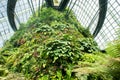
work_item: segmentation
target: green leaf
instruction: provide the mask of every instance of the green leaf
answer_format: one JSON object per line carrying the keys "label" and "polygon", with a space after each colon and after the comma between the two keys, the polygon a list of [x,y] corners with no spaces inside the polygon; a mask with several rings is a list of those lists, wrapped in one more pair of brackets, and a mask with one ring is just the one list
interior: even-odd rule
{"label": "green leaf", "polygon": [[57,71],[57,74],[58,80],[62,80],[62,72],[61,71]]}

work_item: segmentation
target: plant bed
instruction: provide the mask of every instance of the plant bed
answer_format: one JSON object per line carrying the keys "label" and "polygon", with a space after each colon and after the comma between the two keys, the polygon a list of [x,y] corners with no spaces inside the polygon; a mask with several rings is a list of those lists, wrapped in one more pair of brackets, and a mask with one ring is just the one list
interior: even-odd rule
{"label": "plant bed", "polygon": [[93,40],[92,36],[89,31],[82,27],[78,21],[76,19],[73,13],[71,13],[68,17],[64,16],[66,15],[66,11],[60,12],[50,8],[43,8],[40,14],[40,16],[32,17],[30,18],[26,24],[21,24],[21,26],[19,30],[12,36],[10,40],[6,41],[6,42],[0,53],[1,57],[0,58],[0,64],[4,65],[8,70],[13,72],[16,73],[21,73],[29,80],[76,80],[80,79],[74,74],[76,74],[73,70],[75,65],[78,65],[79,61],[84,61],[90,58],[89,62],[94,63],[96,59],[89,57],[91,56],[85,56],[83,55],[88,54],[95,55],[96,52],[100,52],[96,42]]}

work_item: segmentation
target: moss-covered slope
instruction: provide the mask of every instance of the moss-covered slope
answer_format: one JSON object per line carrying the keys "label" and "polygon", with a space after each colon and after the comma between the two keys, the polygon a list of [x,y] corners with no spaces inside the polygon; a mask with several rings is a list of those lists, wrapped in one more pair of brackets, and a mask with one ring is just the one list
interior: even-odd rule
{"label": "moss-covered slope", "polygon": [[[99,76],[101,80],[107,79],[109,78],[102,76],[108,71],[104,70],[107,67],[107,61],[109,61],[110,56],[109,58],[105,55],[101,55],[98,48],[97,44],[92,38],[88,30],[84,29],[76,19],[72,12],[69,16],[70,17],[66,17],[66,11],[60,12],[50,8],[43,8],[41,12],[40,11],[40,16],[32,16],[27,23],[28,24],[22,24],[19,30],[13,35],[11,39],[6,42],[0,53],[0,65],[1,65],[6,68],[4,69],[7,70],[8,68],[8,72],[3,71],[5,72],[5,73],[6,78],[12,71],[14,76],[16,73],[21,73],[29,80],[76,80],[80,79],[81,80],[99,80]],[[102,61],[106,60],[107,59],[108,59],[103,65]],[[21,80],[26,78],[21,77]],[[103,70],[97,70],[101,68]],[[101,67],[105,65],[106,65],[105,67]],[[80,76],[82,75],[80,74],[84,75],[86,76]],[[98,73],[98,75],[94,74]],[[100,74],[105,73],[102,75]]]}

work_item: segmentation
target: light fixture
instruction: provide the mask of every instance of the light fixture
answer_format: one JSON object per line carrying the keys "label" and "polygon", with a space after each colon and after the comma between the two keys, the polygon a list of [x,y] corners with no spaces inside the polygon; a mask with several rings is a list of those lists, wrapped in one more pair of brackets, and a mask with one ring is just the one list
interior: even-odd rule
{"label": "light fixture", "polygon": [[53,0],[54,7],[55,6],[59,6],[62,0]]}

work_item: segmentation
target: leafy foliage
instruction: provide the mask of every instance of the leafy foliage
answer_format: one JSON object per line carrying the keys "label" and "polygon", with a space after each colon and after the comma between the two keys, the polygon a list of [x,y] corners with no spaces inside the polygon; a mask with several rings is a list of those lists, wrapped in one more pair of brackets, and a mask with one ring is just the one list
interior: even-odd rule
{"label": "leafy foliage", "polygon": [[72,71],[73,67],[78,64],[78,61],[85,60],[91,62],[95,62],[94,57],[93,59],[91,55],[83,57],[84,54],[92,53],[91,54],[95,51],[99,51],[96,44],[88,30],[84,29],[78,22],[72,12],[69,17],[65,16],[66,11],[60,12],[50,8],[43,8],[43,9],[39,17],[31,17],[28,22],[27,24],[21,25],[21,29],[17,31],[10,40],[8,40],[3,48],[0,53],[1,57],[0,58],[0,62],[11,71],[20,73],[24,74],[27,79],[30,80],[30,79],[35,80],[78,80],[78,79]]}
{"label": "leafy foliage", "polygon": [[95,54],[83,54],[81,57],[81,61],[78,62],[78,65],[74,66],[73,70],[71,71],[74,72],[77,77],[81,80],[119,80],[120,68],[120,57],[116,56],[117,53],[116,52],[115,56],[114,56],[110,54],[109,56],[109,53],[105,54],[97,53],[93,53]]}
{"label": "leafy foliage", "polygon": [[116,32],[116,34],[118,37],[119,38],[115,40],[108,43],[106,50],[108,54],[114,57],[120,57],[120,28],[118,28]]}
{"label": "leafy foliage", "polygon": [[96,42],[91,38],[86,38],[78,40],[78,44],[80,44],[80,47],[82,51],[89,53],[99,50]]}
{"label": "leafy foliage", "polygon": [[107,53],[112,56],[115,57],[120,57],[120,40],[118,40],[120,39],[116,40],[108,44],[108,47],[106,49]]}

